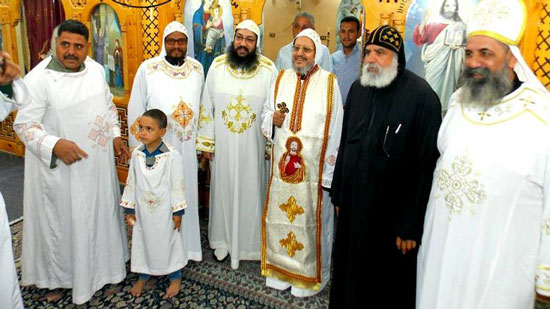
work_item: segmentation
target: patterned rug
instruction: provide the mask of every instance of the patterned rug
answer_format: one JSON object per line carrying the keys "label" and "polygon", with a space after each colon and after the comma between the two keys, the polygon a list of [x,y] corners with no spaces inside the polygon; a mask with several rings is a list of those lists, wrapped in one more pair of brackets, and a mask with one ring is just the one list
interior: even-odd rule
{"label": "patterned rug", "polygon": [[[207,222],[201,219],[201,236],[203,251],[203,262],[191,262],[182,270],[182,287],[180,293],[172,299],[166,301],[162,298],[169,283],[165,277],[159,277],[154,286],[135,299],[129,292],[137,276],[129,271],[129,262],[127,266],[129,276],[120,284],[121,288],[120,292],[109,295],[107,286],[97,292],[87,304],[82,306],[76,306],[72,303],[70,290],[64,290],[62,298],[57,303],[48,303],[42,299],[47,291],[33,286],[29,287],[22,287],[24,303],[27,308],[328,308],[330,284],[320,293],[314,296],[306,298],[297,298],[292,296],[289,290],[283,291],[274,290],[265,286],[265,278],[260,275],[260,261],[241,261],[238,271],[231,269],[229,259],[222,263],[215,261],[212,254],[212,250],[207,246]],[[20,260],[22,229],[22,221],[11,226],[13,238],[17,270],[20,272]]]}

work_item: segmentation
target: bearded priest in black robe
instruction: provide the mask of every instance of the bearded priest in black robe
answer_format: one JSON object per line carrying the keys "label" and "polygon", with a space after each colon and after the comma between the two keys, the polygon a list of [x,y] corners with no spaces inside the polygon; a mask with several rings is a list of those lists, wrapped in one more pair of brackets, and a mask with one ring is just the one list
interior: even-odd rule
{"label": "bearded priest in black robe", "polygon": [[439,154],[436,145],[438,130],[441,123],[441,107],[439,99],[427,82],[404,68],[406,64],[402,37],[396,29],[389,26],[381,26],[372,31],[367,41],[361,78],[352,85],[345,106],[343,130],[332,185],[331,199],[339,215],[334,253],[335,261],[330,303],[331,308],[355,308],[375,299],[387,303],[387,308],[414,308],[415,300],[416,266],[417,249],[422,235],[423,220],[431,186],[434,167]]}

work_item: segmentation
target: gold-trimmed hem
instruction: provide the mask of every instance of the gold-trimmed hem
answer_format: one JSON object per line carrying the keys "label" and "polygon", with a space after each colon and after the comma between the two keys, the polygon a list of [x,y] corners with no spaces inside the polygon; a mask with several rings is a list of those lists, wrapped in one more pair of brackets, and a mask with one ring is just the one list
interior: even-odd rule
{"label": "gold-trimmed hem", "polygon": [[215,142],[213,138],[210,138],[202,136],[197,136],[196,143],[196,149],[200,151],[208,152],[212,152],[213,153],[215,149]]}
{"label": "gold-trimmed hem", "polygon": [[550,287],[546,287],[536,284],[535,287],[537,289],[545,291],[550,291]]}
{"label": "gold-trimmed hem", "polygon": [[320,278],[310,278],[290,273],[271,265],[267,265],[266,268],[262,268],[261,272],[262,276],[274,278],[278,280],[284,281],[298,288],[311,290],[318,291],[320,290],[321,282]]}

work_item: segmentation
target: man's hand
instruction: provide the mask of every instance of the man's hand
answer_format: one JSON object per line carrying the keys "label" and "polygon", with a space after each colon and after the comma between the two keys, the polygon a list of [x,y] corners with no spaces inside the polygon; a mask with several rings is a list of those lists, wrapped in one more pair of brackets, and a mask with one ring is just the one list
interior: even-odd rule
{"label": "man's hand", "polygon": [[118,137],[114,138],[113,143],[115,154],[119,159],[120,163],[125,164],[126,164],[128,160],[130,157],[130,153],[123,140],[121,137]]}
{"label": "man's hand", "polygon": [[214,153],[212,152],[203,152],[205,151],[202,152],[204,157],[209,160],[212,161],[214,156]]}
{"label": "man's hand", "polygon": [[273,125],[274,125],[280,128],[285,120],[286,114],[279,110],[275,110],[273,114]]}
{"label": "man's hand", "polygon": [[135,214],[125,214],[124,218],[126,223],[129,227],[133,227],[134,226],[136,221],[136,217]]}
{"label": "man's hand", "polygon": [[335,205],[335,210],[336,216],[339,216],[339,211],[340,209],[338,208],[340,207]]}
{"label": "man's hand", "polygon": [[403,255],[404,254],[407,254],[406,253],[411,251],[416,248],[416,241],[412,240],[403,240],[399,237],[397,237],[396,242],[397,249],[401,251]]}
{"label": "man's hand", "polygon": [[7,53],[0,51],[0,85],[4,85],[10,83],[14,79],[20,77],[21,71],[19,65],[11,61],[11,56]]}
{"label": "man's hand", "polygon": [[182,220],[182,216],[177,216],[173,215],[174,229],[178,231],[180,231],[181,222]]}
{"label": "man's hand", "polygon": [[60,139],[55,145],[53,151],[57,158],[61,159],[65,164],[69,165],[84,158],[88,158],[88,154],[79,148],[77,144],[69,140],[64,139]]}

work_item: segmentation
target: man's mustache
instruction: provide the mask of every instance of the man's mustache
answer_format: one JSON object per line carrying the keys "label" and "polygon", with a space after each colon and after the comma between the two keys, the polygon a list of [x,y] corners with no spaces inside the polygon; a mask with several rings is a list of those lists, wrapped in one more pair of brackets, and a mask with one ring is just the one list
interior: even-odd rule
{"label": "man's mustache", "polygon": [[465,76],[469,78],[473,78],[473,74],[477,74],[481,76],[481,79],[486,79],[491,73],[491,71],[489,69],[481,67],[477,67],[479,68],[465,68]]}
{"label": "man's mustache", "polygon": [[70,55],[71,54],[67,55],[64,55],[64,60],[73,60],[78,61],[78,58],[74,55]]}
{"label": "man's mustache", "polygon": [[248,54],[249,53],[249,49],[248,48],[244,46],[241,46],[237,48],[237,51],[241,49],[245,50]]}

